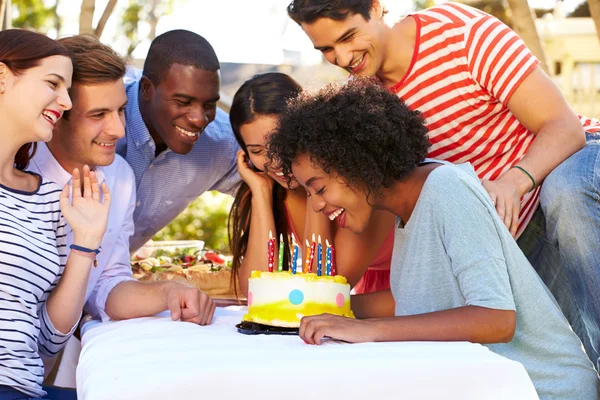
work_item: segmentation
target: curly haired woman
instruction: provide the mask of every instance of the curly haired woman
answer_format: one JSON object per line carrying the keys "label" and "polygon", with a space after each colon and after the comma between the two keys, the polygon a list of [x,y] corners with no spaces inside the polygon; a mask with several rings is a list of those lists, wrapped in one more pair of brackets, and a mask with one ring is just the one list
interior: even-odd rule
{"label": "curly haired woman", "polygon": [[379,317],[383,311],[392,310],[394,317],[357,320],[325,314],[302,318],[299,335],[308,343],[320,344],[324,336],[351,342],[380,341],[467,341],[484,344],[492,351],[521,363],[527,371],[541,399],[597,399],[598,376],[556,303],[523,254],[495,210],[493,203],[469,164],[455,165],[425,158],[429,145],[423,120],[418,112],[410,110],[386,89],[363,81],[355,81],[344,87],[330,86],[313,95],[304,95],[293,102],[281,117],[278,129],[269,139],[269,156],[277,161],[286,175],[292,174],[313,198],[313,210],[328,214],[343,207],[346,217],[345,228],[361,233],[373,210],[386,210],[397,216],[397,224],[391,270],[391,292],[382,293],[360,312],[363,317]]}

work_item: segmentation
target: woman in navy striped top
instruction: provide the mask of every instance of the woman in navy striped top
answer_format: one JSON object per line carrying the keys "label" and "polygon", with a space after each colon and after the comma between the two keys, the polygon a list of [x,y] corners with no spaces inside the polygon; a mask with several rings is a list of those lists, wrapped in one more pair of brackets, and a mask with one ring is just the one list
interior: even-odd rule
{"label": "woman in navy striped top", "polygon": [[[94,174],[86,167],[81,171],[73,171],[72,201],[69,201],[69,187],[62,189],[55,184],[25,170],[38,141],[50,141],[55,122],[72,106],[68,92],[71,83],[72,65],[65,49],[55,41],[40,34],[19,30],[0,31],[0,145],[0,399],[40,398],[46,395],[41,386],[44,374],[41,356],[54,356],[62,349],[77,325],[81,312],[89,273],[95,254],[87,250],[97,250],[106,228],[110,197],[105,185],[100,189]],[[65,243],[66,227],[60,210],[74,232],[74,244],[82,247],[69,253]]]}

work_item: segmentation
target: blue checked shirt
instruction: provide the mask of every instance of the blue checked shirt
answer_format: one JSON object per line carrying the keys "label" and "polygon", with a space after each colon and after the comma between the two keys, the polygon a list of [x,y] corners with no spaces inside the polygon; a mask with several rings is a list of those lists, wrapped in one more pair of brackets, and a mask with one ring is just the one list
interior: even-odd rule
{"label": "blue checked shirt", "polygon": [[136,251],[161,229],[168,224],[194,200],[207,190],[216,190],[223,193],[232,194],[236,191],[240,178],[237,171],[236,154],[239,149],[229,121],[228,114],[218,108],[215,120],[206,127],[190,152],[184,155],[177,154],[168,149],[155,157],[155,144],[141,116],[138,103],[139,81],[142,75],[141,70],[129,69],[124,79],[128,100],[125,112],[126,120],[126,136],[117,142],[117,151],[131,166],[135,175],[137,191],[137,199],[133,216],[135,231],[130,241],[130,252]]}

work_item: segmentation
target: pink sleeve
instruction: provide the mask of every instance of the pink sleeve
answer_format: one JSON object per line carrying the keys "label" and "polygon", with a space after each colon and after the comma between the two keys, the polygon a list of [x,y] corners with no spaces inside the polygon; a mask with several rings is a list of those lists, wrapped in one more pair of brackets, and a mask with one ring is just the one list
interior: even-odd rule
{"label": "pink sleeve", "polygon": [[537,59],[529,50],[521,38],[507,26],[493,16],[482,13],[481,17],[471,20],[466,28],[465,37],[465,44],[470,72],[475,80],[492,96],[500,101],[506,106],[513,93],[528,75],[536,68],[539,63]]}

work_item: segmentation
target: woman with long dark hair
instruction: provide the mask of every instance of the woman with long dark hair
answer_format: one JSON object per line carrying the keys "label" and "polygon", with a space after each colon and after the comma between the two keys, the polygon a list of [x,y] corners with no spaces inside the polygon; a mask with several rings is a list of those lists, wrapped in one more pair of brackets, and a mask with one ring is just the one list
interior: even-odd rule
{"label": "woman with long dark hair", "polygon": [[[83,171],[73,170],[72,202],[69,187],[61,188],[37,174],[27,172],[27,165],[35,150],[35,142],[51,140],[55,123],[71,106],[68,90],[71,84],[72,64],[65,49],[55,41],[41,34],[23,30],[7,30],[0,32],[0,138],[2,144],[0,152],[0,303],[0,399],[38,398],[45,395],[42,385],[44,371],[41,356],[52,357],[62,349],[75,329],[80,317],[89,274],[106,227],[111,197],[104,183],[101,191],[94,173],[86,166]],[[74,243],[69,251],[66,247],[66,226],[60,210],[74,233]]]}
{"label": "woman with long dark hair", "polygon": [[324,249],[327,241],[336,247],[337,273],[345,276],[358,294],[389,289],[389,268],[393,238],[393,216],[386,212],[376,212],[364,233],[357,235],[347,230],[337,228],[343,227],[345,219],[344,210],[339,210],[326,216],[313,210],[312,200],[304,189],[282,174],[279,167],[267,159],[265,145],[267,136],[276,129],[279,117],[284,110],[288,100],[297,96],[303,89],[290,77],[281,73],[267,73],[251,78],[242,85],[234,96],[230,112],[230,119],[234,133],[242,149],[238,154],[238,169],[243,182],[235,197],[229,220],[230,244],[233,255],[234,284],[238,281],[243,294],[247,294],[247,282],[252,270],[267,270],[267,255],[266,246],[271,230],[278,240],[283,234],[284,250],[283,267],[287,270],[289,264],[291,244],[288,237],[293,233],[300,247],[311,241],[314,234],[317,239],[320,235]]}

